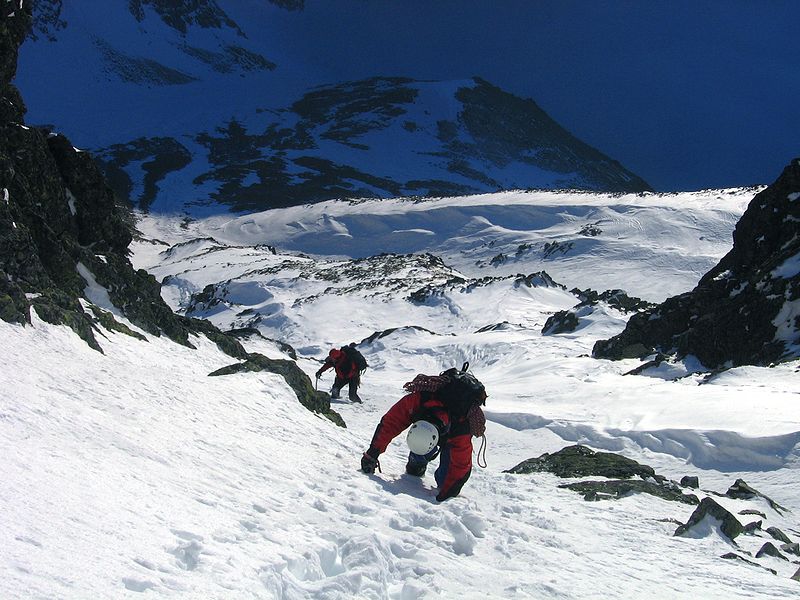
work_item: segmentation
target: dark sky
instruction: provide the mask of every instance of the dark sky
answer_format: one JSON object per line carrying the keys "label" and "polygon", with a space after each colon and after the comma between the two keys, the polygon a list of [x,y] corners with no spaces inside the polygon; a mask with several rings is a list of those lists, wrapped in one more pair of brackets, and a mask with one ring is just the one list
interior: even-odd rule
{"label": "dark sky", "polygon": [[779,0],[612,1],[536,0],[307,0],[303,13],[278,12],[280,42],[332,81],[376,75],[399,75],[427,79],[459,79],[477,75],[517,95],[533,99],[565,128],[637,173],[659,191],[682,190],[770,183],[800,150],[800,2]]}

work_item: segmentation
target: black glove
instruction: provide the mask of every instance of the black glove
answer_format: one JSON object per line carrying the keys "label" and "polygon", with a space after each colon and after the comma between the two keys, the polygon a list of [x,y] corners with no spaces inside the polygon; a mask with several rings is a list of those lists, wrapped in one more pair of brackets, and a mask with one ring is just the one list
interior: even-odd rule
{"label": "black glove", "polygon": [[321,378],[322,372],[323,371],[319,370],[315,373],[316,379],[317,379]]}
{"label": "black glove", "polygon": [[362,455],[361,462],[361,471],[367,474],[373,474],[377,468],[380,472],[380,465],[378,460],[379,452],[372,448],[368,450]]}

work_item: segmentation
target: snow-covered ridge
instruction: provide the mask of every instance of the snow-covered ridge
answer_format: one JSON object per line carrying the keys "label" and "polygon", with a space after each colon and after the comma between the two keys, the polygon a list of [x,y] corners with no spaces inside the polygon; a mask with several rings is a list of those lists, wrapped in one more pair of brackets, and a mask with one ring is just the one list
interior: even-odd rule
{"label": "snow-covered ridge", "polygon": [[[459,272],[476,277],[546,271],[564,286],[601,290],[617,288],[647,300],[659,301],[692,288],[702,275],[731,248],[733,227],[756,191],[748,188],[673,194],[597,194],[578,192],[509,192],[452,198],[368,200],[353,202],[334,201],[240,216],[220,216],[197,220],[176,231],[170,218],[151,215],[146,219],[149,237],[183,240],[210,237],[229,245],[270,244],[282,250],[317,255],[361,258],[384,252],[398,253],[429,252],[438,255]],[[140,266],[148,267],[160,259],[141,255]],[[654,281],[649,270],[657,270],[663,275]],[[644,268],[630,270],[631,261]]]}

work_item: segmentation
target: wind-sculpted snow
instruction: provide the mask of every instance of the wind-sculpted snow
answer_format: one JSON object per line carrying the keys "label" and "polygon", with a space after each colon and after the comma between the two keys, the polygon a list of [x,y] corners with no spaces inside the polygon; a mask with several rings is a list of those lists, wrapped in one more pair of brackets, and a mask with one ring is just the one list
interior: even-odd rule
{"label": "wind-sculpted snow", "polygon": [[[197,234],[211,235],[230,244],[270,243],[284,250],[324,255],[343,255],[357,259],[381,252],[399,253],[433,252],[460,271],[474,277],[546,271],[566,287],[592,288],[599,291],[617,288],[648,301],[658,301],[693,287],[704,273],[730,248],[732,229],[752,196],[752,190],[718,190],[674,195],[596,195],[572,192],[519,192],[422,201],[402,200],[323,203],[237,217],[221,217],[202,220],[195,225]],[[664,275],[658,278],[648,276],[654,268]],[[641,269],[630,269],[633,260]]]}
{"label": "wind-sculpted snow", "polygon": [[[252,216],[249,221],[141,216],[132,261],[163,282],[162,295],[177,312],[196,311],[224,329],[238,329],[246,351],[285,361],[293,347],[296,363],[311,379],[331,347],[356,341],[369,364],[359,392],[365,403],[332,402],[348,427],[344,429],[304,409],[281,376],[239,368],[208,339],[191,335],[192,348],[143,333],[144,341],[98,326],[106,354],[93,352],[67,328],[45,324],[34,314],[27,328],[0,322],[0,338],[9,349],[0,368],[0,430],[4,491],[0,496],[0,597],[93,598],[145,593],[154,597],[348,598],[519,598],[682,597],[702,590],[703,598],[723,600],[743,594],[757,599],[797,597],[796,564],[759,550],[768,542],[792,561],[797,559],[772,535],[776,527],[794,543],[800,538],[797,468],[800,464],[800,411],[796,362],[770,368],[744,367],[710,375],[687,367],[651,377],[625,376],[639,361],[597,361],[588,355],[595,340],[617,334],[638,305],[607,289],[676,287],[666,254],[692,254],[698,246],[683,230],[689,221],[722,240],[725,211],[743,203],[722,193],[682,198],[654,197],[643,207],[673,238],[660,244],[648,226],[631,227],[627,268],[588,254],[553,256],[546,263],[523,252],[512,271],[474,263],[517,247],[480,238],[494,214],[486,197],[420,203],[392,201],[379,211],[373,203],[331,204],[323,209],[342,224],[352,212],[379,222],[382,209],[399,214],[452,205],[486,206],[473,233],[458,232],[448,250],[424,248],[412,253],[384,254],[377,234],[363,256],[308,254],[279,235],[290,222],[297,232],[318,222],[320,207]],[[475,468],[459,497],[437,504],[432,470],[422,479],[403,474],[408,450],[400,438],[381,456],[382,471],[367,477],[357,467],[383,413],[404,394],[403,384],[419,373],[434,374],[467,361],[487,390],[487,469]],[[653,468],[674,490],[685,475],[698,477],[697,498],[712,498],[742,526],[735,547],[704,519],[685,537],[674,537],[677,526],[689,522],[695,506],[633,492],[647,485],[614,488],[542,473],[519,475],[503,472],[526,460],[576,444],[620,454]],[[543,336],[540,331],[551,314],[576,309],[581,326],[573,332]],[[583,229],[572,208],[552,208],[547,234]],[[724,495],[738,478],[763,495]],[[546,235],[520,221],[515,230],[521,237]],[[509,206],[534,200],[536,195],[500,196]],[[608,197],[584,198],[602,212]],[[333,381],[328,371],[316,384],[324,392]],[[423,302],[410,298],[420,288],[433,291]],[[708,244],[714,257],[727,252],[721,242]],[[591,288],[587,280],[614,282]],[[787,510],[773,510],[766,497]]]}

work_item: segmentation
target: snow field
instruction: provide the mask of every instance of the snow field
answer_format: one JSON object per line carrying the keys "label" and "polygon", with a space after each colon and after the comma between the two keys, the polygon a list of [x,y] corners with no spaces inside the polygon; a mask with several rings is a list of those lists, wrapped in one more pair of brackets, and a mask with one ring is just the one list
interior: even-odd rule
{"label": "snow field", "polygon": [[[348,424],[345,430],[305,410],[280,377],[263,372],[208,378],[208,373],[235,362],[203,338],[192,338],[196,351],[150,335],[145,343],[111,331],[98,338],[105,354],[91,350],[69,330],[35,321],[25,328],[0,322],[0,338],[6,351],[0,373],[0,449],[4,487],[0,503],[0,598],[281,598],[665,598],[796,597],[795,565],[778,559],[759,559],[778,573],[718,557],[735,549],[710,522],[705,538],[672,537],[695,508],[643,495],[593,503],[557,485],[569,482],[548,474],[513,475],[502,472],[526,459],[576,443],[620,453],[650,465],[672,480],[697,474],[703,491],[735,513],[755,506],[794,540],[798,539],[800,428],[796,362],[770,368],[743,367],[706,379],[688,364],[669,365],[647,377],[623,376],[639,361],[597,361],[588,356],[595,341],[621,331],[627,316],[603,305],[582,313],[581,327],[571,334],[541,336],[548,315],[574,306],[577,298],[559,287],[527,287],[508,278],[450,287],[419,305],[406,300],[407,293],[459,273],[469,277],[504,274],[486,265],[499,250],[481,237],[496,220],[495,203],[552,202],[570,195],[515,194],[463,199],[466,206],[484,203],[482,215],[445,244],[429,247],[458,270],[389,259],[355,270],[343,251],[313,257],[298,239],[283,239],[293,252],[270,238],[288,220],[299,233],[313,228],[322,209],[342,223],[357,213],[364,223],[380,223],[382,211],[400,213],[382,232],[415,225],[409,214],[425,207],[397,201],[310,207],[306,222],[293,209],[248,217],[247,228],[230,218],[193,221],[149,215],[139,223],[146,239],[135,243],[133,261],[165,281],[162,294],[175,310],[185,311],[191,294],[221,283],[219,302],[199,312],[223,328],[253,324],[265,336],[294,345],[300,366],[311,378],[330,347],[387,332],[361,348],[370,364],[360,392],[365,404],[332,403]],[[402,384],[418,373],[435,373],[466,361],[487,387],[488,469],[475,468],[460,497],[438,505],[434,499],[433,464],[423,480],[404,475],[407,448],[401,435],[381,458],[382,472],[368,477],[357,468],[381,415],[403,394]],[[655,245],[645,228],[632,228],[625,272],[585,252],[554,258],[548,265],[571,275],[570,287],[587,278],[654,289],[678,288],[688,275],[662,268],[671,252],[693,257],[695,243],[678,233],[691,218],[716,241],[706,263],[726,253],[721,209],[726,193],[688,196],[690,210],[672,210],[687,197],[647,197],[674,241]],[[765,504],[718,497],[739,477],[790,510],[780,515]],[[286,358],[275,342],[253,336],[243,342],[249,351]],[[365,224],[360,242],[372,257],[385,249]],[[768,537],[738,537],[740,550],[754,554]],[[519,220],[519,240],[541,237],[538,228]],[[515,265],[522,274],[541,270],[534,255]],[[608,199],[588,195],[582,201],[602,207]],[[326,390],[333,378],[327,372],[318,385]],[[103,290],[92,287],[93,298],[103,302]],[[278,254],[256,244],[277,244]]]}

